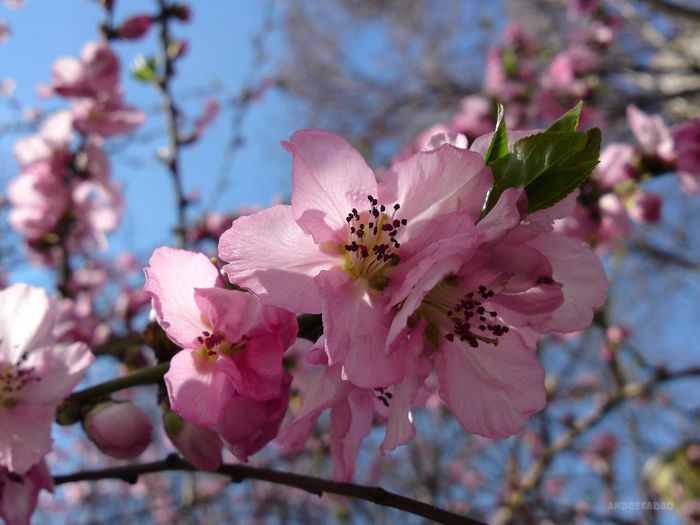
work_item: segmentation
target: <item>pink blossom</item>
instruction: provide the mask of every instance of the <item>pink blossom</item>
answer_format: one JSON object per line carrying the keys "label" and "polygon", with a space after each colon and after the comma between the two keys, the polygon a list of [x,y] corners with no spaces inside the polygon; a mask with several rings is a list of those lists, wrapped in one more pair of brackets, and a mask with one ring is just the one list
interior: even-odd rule
{"label": "pink blossom", "polygon": [[70,203],[70,196],[59,175],[55,174],[49,162],[42,161],[31,165],[22,171],[18,177],[11,182],[8,188],[8,195],[12,208],[9,215],[9,221],[13,228],[29,240],[40,240],[47,234],[54,232],[59,221],[68,210]]}
{"label": "pink blossom", "polygon": [[460,103],[460,109],[454,115],[450,126],[453,131],[463,134],[472,140],[493,130],[495,123],[493,103],[485,97],[476,95],[472,95],[464,98]]}
{"label": "pink blossom", "polygon": [[[343,362],[345,373],[359,387],[383,387],[399,382],[406,373],[398,358],[385,355],[384,345],[393,314],[387,310],[392,278],[398,272],[410,272],[414,265],[402,263],[428,247],[438,257],[436,242],[458,233],[456,228],[465,222],[468,233],[478,217],[492,176],[479,155],[446,145],[434,151],[421,152],[393,166],[379,183],[360,155],[339,136],[318,129],[296,132],[285,146],[293,155],[291,206],[279,205],[236,220],[219,241],[219,256],[228,263],[224,268],[231,281],[251,290],[264,302],[296,312],[322,313],[330,365]],[[444,229],[432,218],[449,213],[458,214]],[[466,250],[475,240],[467,234],[459,234],[459,246]],[[430,261],[416,261],[414,271],[421,272]]]}
{"label": "pink blossom", "polygon": [[141,38],[147,34],[152,24],[152,18],[150,15],[140,14],[129,16],[117,29],[118,35],[122,38],[132,40]]}
{"label": "pink blossom", "polygon": [[111,96],[117,92],[120,72],[119,59],[106,43],[89,43],[84,46],[79,59],[71,57],[60,57],[53,63],[53,79],[49,89],[57,95],[64,97],[86,97]]}
{"label": "pink blossom", "polygon": [[83,422],[83,427],[90,440],[105,454],[120,459],[132,459],[140,455],[151,442],[153,427],[150,419],[144,411],[130,402],[105,402],[93,407],[87,414]]}
{"label": "pink blossom", "polygon": [[0,517],[5,521],[6,525],[30,525],[31,516],[36,506],[40,490],[46,490],[52,493],[54,488],[53,481],[45,462],[42,458],[23,475],[7,471],[4,467],[0,467]]}
{"label": "pink blossom", "polygon": [[[282,367],[282,354],[294,341],[297,329],[295,316],[276,308],[263,306],[252,294],[225,289],[217,268],[202,254],[160,247],[153,254],[146,269],[146,290],[151,296],[158,321],[171,339],[184,350],[174,356],[165,379],[172,408],[186,420],[217,430],[234,452],[244,458],[262,444],[256,436],[272,439],[271,431],[276,416],[281,412],[277,426],[286,409],[289,381]],[[231,414],[254,409],[267,413],[267,419],[261,421],[254,413],[247,416],[245,427],[230,420]]]}
{"label": "pink blossom", "polygon": [[73,117],[73,124],[76,129],[84,133],[93,133],[103,137],[109,137],[121,134],[127,134],[132,132],[142,125],[145,120],[145,113],[136,107],[125,104],[117,98],[110,98],[106,99],[80,99],[75,102],[72,109]]}
{"label": "pink blossom", "polygon": [[66,153],[69,144],[73,136],[72,117],[69,111],[65,110],[52,113],[42,124],[38,133],[22,138],[15,143],[13,151],[16,160],[22,167],[40,160],[49,159],[57,153]]}
{"label": "pink blossom", "polygon": [[627,117],[629,126],[638,142],[642,147],[645,153],[650,156],[656,156],[662,160],[671,162],[675,160],[674,151],[673,152],[674,145],[669,128],[665,124],[660,115],[647,115],[632,104],[627,107]]}
{"label": "pink blossom", "polygon": [[608,189],[612,188],[618,184],[639,178],[640,174],[638,170],[639,159],[639,155],[636,149],[628,144],[620,143],[614,143],[609,145],[602,151],[599,164],[595,169],[592,176],[599,182],[604,189]]}
{"label": "pink blossom", "polygon": [[50,298],[44,290],[23,284],[17,284],[0,291],[0,382],[0,428],[4,429],[0,436],[0,466],[18,474],[27,473],[32,466],[38,463],[51,448],[50,428],[55,416],[55,410],[64,397],[68,395],[81,379],[85,370],[94,359],[85,343],[57,343],[54,333],[57,321],[55,301]]}
{"label": "pink blossom", "polygon": [[688,194],[697,194],[700,190],[700,118],[696,118],[674,127],[671,132],[673,137],[674,145],[674,152],[677,158],[677,169],[683,191]]}

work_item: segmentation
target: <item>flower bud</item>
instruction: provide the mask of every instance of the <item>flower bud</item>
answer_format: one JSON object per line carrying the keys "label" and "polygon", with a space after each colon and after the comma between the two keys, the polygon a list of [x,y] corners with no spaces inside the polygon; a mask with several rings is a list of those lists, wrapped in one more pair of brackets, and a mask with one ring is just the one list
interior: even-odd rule
{"label": "flower bud", "polygon": [[217,433],[207,428],[184,420],[174,411],[168,410],[163,417],[164,427],[167,435],[187,461],[199,469],[209,471],[216,471],[222,464],[221,441]]}
{"label": "flower bud", "polygon": [[117,30],[119,36],[124,39],[133,40],[138,39],[147,34],[151,26],[152,18],[150,15],[144,15],[140,14],[138,15],[134,15],[126,19]]}
{"label": "flower bud", "polygon": [[186,4],[175,4],[170,7],[171,14],[176,18],[184,22],[190,22],[192,14],[190,6]]}
{"label": "flower bud", "polygon": [[643,224],[653,224],[658,222],[661,217],[662,200],[660,196],[640,190],[634,194],[628,206],[629,214],[632,219],[638,223]]}
{"label": "flower bud", "polygon": [[150,443],[153,428],[149,417],[142,409],[129,402],[113,402],[109,401],[95,406],[88,413],[83,422],[83,427],[87,435],[104,454],[120,459],[131,459],[136,457],[144,451]]}

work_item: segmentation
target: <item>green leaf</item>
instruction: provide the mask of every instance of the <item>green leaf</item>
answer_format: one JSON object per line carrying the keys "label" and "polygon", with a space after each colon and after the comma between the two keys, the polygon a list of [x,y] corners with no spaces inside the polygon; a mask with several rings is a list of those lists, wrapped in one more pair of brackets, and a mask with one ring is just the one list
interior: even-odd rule
{"label": "green leaf", "polygon": [[485,164],[489,165],[497,159],[504,156],[508,155],[508,140],[504,117],[504,108],[502,104],[498,104],[498,108],[496,128],[490,144],[485,156]]}
{"label": "green leaf", "polygon": [[547,131],[576,131],[579,123],[581,113],[583,106],[583,102],[579,101],[577,105],[560,117],[549,127]]}
{"label": "green leaf", "polygon": [[132,69],[132,74],[135,79],[147,83],[151,83],[155,81],[156,77],[156,71],[155,73],[156,64],[155,59],[151,58],[146,59],[142,56],[137,56]]}
{"label": "green leaf", "polygon": [[528,212],[532,213],[538,210],[550,207],[563,199],[581,185],[599,162],[599,157],[601,138],[601,133],[597,127],[585,132],[586,144],[578,153],[566,159],[558,165],[551,168],[545,175],[538,178],[525,187],[528,199]]}

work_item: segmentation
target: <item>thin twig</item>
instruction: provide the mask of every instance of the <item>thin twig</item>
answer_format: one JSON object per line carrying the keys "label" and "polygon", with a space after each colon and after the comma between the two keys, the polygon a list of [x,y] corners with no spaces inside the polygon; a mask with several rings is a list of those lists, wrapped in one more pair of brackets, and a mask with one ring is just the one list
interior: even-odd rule
{"label": "thin twig", "polygon": [[[325,493],[342,495],[371,502],[380,505],[397,509],[447,525],[486,525],[482,522],[455,514],[426,503],[393,493],[382,488],[348,483],[339,483],[315,477],[238,464],[224,464],[218,469],[217,473],[230,477],[233,482],[239,483],[247,479],[254,479],[301,489],[321,497]],[[197,469],[176,455],[172,455],[162,461],[78,472],[71,474],[54,476],[54,484],[59,485],[73,482],[109,479],[116,479],[135,484],[141,475],[167,471],[196,471]]]}

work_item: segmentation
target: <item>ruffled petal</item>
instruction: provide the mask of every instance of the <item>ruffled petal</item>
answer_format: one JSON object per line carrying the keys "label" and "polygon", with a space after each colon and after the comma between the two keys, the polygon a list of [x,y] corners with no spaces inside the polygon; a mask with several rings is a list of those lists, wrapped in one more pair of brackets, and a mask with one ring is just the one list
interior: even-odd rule
{"label": "ruffled petal", "polygon": [[342,264],[342,259],[338,253],[328,253],[315,244],[311,236],[305,234],[293,219],[291,206],[277,205],[249,216],[239,217],[221,237],[219,243],[219,257],[228,263],[223,269],[232,282],[250,290],[258,296],[264,304],[276,306],[293,312],[320,313],[321,301],[312,278],[320,272]]}
{"label": "ruffled petal", "polygon": [[476,222],[483,206],[487,192],[493,182],[490,168],[486,167],[481,156],[472,152],[448,145],[444,145],[437,150],[417,153],[408,159],[394,165],[383,178],[379,186],[379,200],[386,204],[397,202],[400,206],[400,217],[408,220],[404,235],[411,236],[413,230],[419,228],[422,222],[437,215],[462,209]]}
{"label": "ruffled petal", "polygon": [[385,356],[385,344],[392,315],[386,313],[378,293],[370,289],[366,279],[353,280],[344,272],[339,270],[320,273],[316,281],[323,299],[323,319],[327,350],[330,364],[342,363],[348,379],[357,386],[366,387],[380,387],[398,383],[403,377],[404,371],[403,360]]}
{"label": "ruffled petal", "polygon": [[360,210],[366,207],[368,194],[376,197],[377,185],[373,171],[369,168],[360,154],[339,135],[323,130],[309,129],[295,132],[288,142],[283,142],[284,147],[292,154],[292,192],[291,205],[294,218],[304,232],[312,235],[316,243],[332,242],[336,244],[344,242],[347,228],[346,217],[354,207]]}
{"label": "ruffled petal", "polygon": [[324,366],[315,376],[305,392],[301,408],[292,422],[284,431],[283,440],[290,446],[296,449],[302,449],[313,426],[323,411],[342,401],[347,397],[352,386],[350,382],[341,380],[341,364],[328,367]]}
{"label": "ruffled petal", "polygon": [[595,310],[602,306],[607,296],[608,285],[604,270],[598,257],[586,244],[557,233],[550,233],[531,240],[528,244],[541,252],[549,261],[552,267],[554,280],[563,285],[562,291],[564,298],[563,304],[538,326],[532,327],[542,331],[553,330],[566,333],[585,329],[591,324]]}
{"label": "ruffled petal", "polygon": [[25,363],[27,367],[33,368],[40,380],[27,383],[18,393],[17,398],[32,403],[44,403],[57,405],[64,397],[68,396],[78,383],[82,380],[85,370],[94,361],[94,357],[85,343],[76,342],[69,344],[57,344],[53,346],[39,349],[30,353]]}
{"label": "ruffled petal", "polygon": [[19,403],[13,407],[0,410],[0,460],[0,466],[18,474],[24,474],[50,451],[52,442],[50,434],[51,426],[55,417],[55,405],[49,405],[26,403]]}
{"label": "ruffled petal", "polygon": [[196,339],[203,331],[211,329],[202,320],[200,310],[195,299],[195,288],[206,288],[220,286],[221,282],[218,270],[204,254],[165,247],[161,247],[154,252],[149,261],[150,266],[145,269],[146,281],[144,289],[151,296],[158,320],[170,338],[183,348],[192,348]]}
{"label": "ruffled petal", "polygon": [[371,391],[362,389],[353,389],[345,400],[334,406],[331,412],[330,427],[331,453],[334,465],[333,478],[335,482],[345,482],[350,480],[354,473],[356,460],[362,440],[368,435],[371,429],[374,412],[373,405],[374,396]]}
{"label": "ruffled petal", "polygon": [[178,413],[182,418],[194,423],[211,427],[216,424],[226,402],[235,392],[226,374],[221,371],[217,363],[199,355],[195,351],[183,350],[175,355],[171,360],[169,370],[164,376],[172,409]]}
{"label": "ruffled petal", "polygon": [[542,409],[545,405],[544,371],[538,360],[534,349],[526,347],[521,337],[512,331],[501,337],[497,347],[482,344],[477,348],[445,341],[436,357],[435,365],[440,382],[440,396],[448,405],[455,416],[466,431],[490,438],[505,438],[519,431],[526,419]]}
{"label": "ruffled petal", "polygon": [[55,311],[52,307],[52,302],[44,289],[35,287],[25,284],[16,284],[0,291],[0,362],[17,363],[23,353],[30,351],[34,348],[52,342],[51,331],[53,327],[55,316]]}

